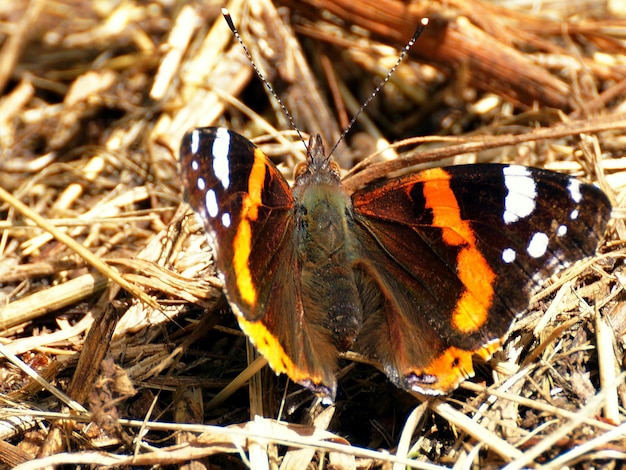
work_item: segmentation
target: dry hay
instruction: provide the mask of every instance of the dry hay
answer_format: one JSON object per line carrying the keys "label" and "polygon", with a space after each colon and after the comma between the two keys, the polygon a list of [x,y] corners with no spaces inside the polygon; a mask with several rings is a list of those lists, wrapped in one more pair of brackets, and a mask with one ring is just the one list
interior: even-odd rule
{"label": "dry hay", "polygon": [[[464,466],[523,468],[539,463],[549,468],[615,466],[624,459],[626,391],[623,370],[626,311],[622,289],[622,202],[625,185],[626,14],[617,2],[472,2],[465,0],[404,3],[391,0],[321,1],[285,2],[279,10],[267,1],[228,4],[249,48],[302,129],[322,132],[326,141],[333,143],[380,76],[385,74],[422,16],[430,17],[431,25],[337,153],[343,168],[349,168],[378,149],[387,149],[346,180],[351,188],[414,164],[506,161],[549,168],[592,180],[604,188],[616,207],[608,238],[597,258],[577,265],[553,282],[515,326],[504,349],[453,395],[425,402],[396,389],[372,367],[346,360],[340,373],[340,393],[335,407],[322,407],[309,393],[262,369],[264,360],[254,359],[223,300],[210,253],[198,223],[186,214],[176,170],[177,148],[183,133],[194,126],[221,124],[255,138],[289,172],[303,153],[289,126],[274,100],[268,99],[213,2],[111,2],[25,0],[0,4],[0,208],[1,364],[2,388],[0,461],[24,469],[56,464],[104,466],[184,464],[188,467],[267,468],[389,468],[394,461],[417,468]],[[413,138],[394,150],[386,142]]]}

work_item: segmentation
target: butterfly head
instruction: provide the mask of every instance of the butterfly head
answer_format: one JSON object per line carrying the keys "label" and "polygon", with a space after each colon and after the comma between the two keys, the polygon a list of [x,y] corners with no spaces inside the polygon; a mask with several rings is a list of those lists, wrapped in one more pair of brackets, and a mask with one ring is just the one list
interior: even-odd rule
{"label": "butterfly head", "polygon": [[307,159],[296,166],[295,171],[295,182],[296,186],[312,184],[319,184],[340,185],[340,177],[339,168],[336,162],[331,159],[330,155],[326,155],[320,134],[311,135],[307,149]]}

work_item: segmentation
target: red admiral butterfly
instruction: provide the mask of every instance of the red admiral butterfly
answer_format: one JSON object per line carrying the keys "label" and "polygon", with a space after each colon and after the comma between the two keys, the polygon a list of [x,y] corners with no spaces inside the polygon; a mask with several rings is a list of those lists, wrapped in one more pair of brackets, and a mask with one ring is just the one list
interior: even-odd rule
{"label": "red admiral butterfly", "polygon": [[488,357],[497,348],[515,316],[526,309],[531,295],[554,273],[576,261],[594,254],[610,217],[611,205],[600,189],[563,174],[515,165],[480,164],[431,169],[372,184],[348,196],[342,187],[337,166],[324,153],[320,135],[310,140],[306,164],[297,167],[294,188],[290,187],[276,166],[246,138],[225,128],[197,128],[184,135],[180,151],[183,184],[187,201],[202,219],[216,254],[217,269],[224,280],[226,296],[243,330],[276,371],[326,397],[335,398],[336,384],[335,374],[339,352],[351,349],[380,364],[391,381],[401,388],[427,394],[446,393],[473,374],[472,354]]}
{"label": "red admiral butterfly", "polygon": [[574,262],[593,255],[610,219],[611,205],[605,194],[594,186],[562,174],[516,165],[468,165],[426,170],[372,184],[349,195],[342,186],[337,165],[325,154],[319,134],[308,145],[306,162],[297,166],[292,189],[270,159],[246,138],[225,128],[197,128],[185,134],[179,152],[185,199],[203,221],[216,255],[216,267],[225,284],[225,293],[241,327],[276,373],[286,373],[291,379],[332,400],[336,392],[336,373],[339,352],[351,349],[380,364],[391,382],[404,389],[432,395],[448,392],[473,373],[472,355],[488,357],[498,348],[513,319],[527,308],[531,295],[553,274]]}

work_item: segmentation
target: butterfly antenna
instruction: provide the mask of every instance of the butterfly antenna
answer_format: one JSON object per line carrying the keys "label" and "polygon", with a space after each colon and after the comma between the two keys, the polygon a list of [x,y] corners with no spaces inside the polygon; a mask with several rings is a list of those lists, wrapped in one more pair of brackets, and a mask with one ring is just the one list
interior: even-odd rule
{"label": "butterfly antenna", "polygon": [[365,109],[380,91],[387,83],[408,52],[422,33],[429,22],[428,18],[422,18],[414,33],[403,49],[396,63],[389,71],[385,77],[376,87],[370,95],[361,106],[342,133],[340,137],[331,150],[328,155],[332,155],[336,148],[343,140],[354,124]]}
{"label": "butterfly antenna", "polygon": [[269,82],[257,66],[252,57],[248,49],[244,43],[239,33],[232,20],[232,18],[229,12],[226,8],[222,8],[221,12],[228,26],[235,37],[242,47],[256,74],[263,83],[280,106],[282,110],[287,117],[292,127],[296,132],[307,149],[307,144],[295,122],[291,114],[287,108],[274,90]]}
{"label": "butterfly antenna", "polygon": [[[332,155],[335,150],[345,137],[361,114],[374,98],[387,83],[408,52],[422,33],[429,22],[428,18],[422,18],[414,33],[403,49],[396,63],[389,71],[383,80],[379,83],[371,94],[361,106],[342,133],[340,137],[328,154],[328,156]],[[258,77],[264,84],[274,98],[278,103],[290,122],[291,126],[297,133],[299,137],[307,148],[307,144],[289,111],[255,63],[250,53],[233,22],[230,13],[226,8],[222,8],[221,12],[228,26],[235,37],[240,44]]]}

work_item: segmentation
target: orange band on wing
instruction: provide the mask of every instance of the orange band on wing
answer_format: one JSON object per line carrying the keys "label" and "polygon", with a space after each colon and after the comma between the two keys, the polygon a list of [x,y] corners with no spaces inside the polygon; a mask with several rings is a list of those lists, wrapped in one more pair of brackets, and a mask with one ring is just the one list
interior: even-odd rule
{"label": "orange band on wing", "polygon": [[244,214],[248,220],[256,220],[258,217],[258,209],[262,203],[262,196],[267,170],[266,156],[259,149],[255,149],[253,166],[251,170],[248,182],[248,192],[250,203],[249,207],[244,209]]}
{"label": "orange band on wing", "polygon": [[297,383],[304,383],[309,382],[316,385],[324,385],[322,377],[310,374],[310,371],[304,371],[299,369],[287,354],[277,339],[266,327],[261,321],[252,322],[247,320],[239,313],[237,317],[241,329],[248,337],[257,349],[267,360],[270,366],[277,374],[284,373],[288,375],[290,379]]}
{"label": "orange band on wing", "polygon": [[431,386],[435,390],[445,393],[457,387],[460,382],[474,375],[472,356],[477,355],[486,360],[500,347],[500,341],[495,341],[475,351],[470,351],[461,349],[454,347],[449,347],[439,356],[432,361],[429,366],[419,371],[412,371],[412,373],[435,376],[439,380]]}
{"label": "orange band on wing", "polygon": [[450,186],[450,176],[444,169],[439,168],[424,171],[424,189],[425,207],[431,209],[433,214],[433,225],[442,228],[442,236],[445,243],[449,245],[461,247],[457,259],[457,274],[466,289],[457,303],[452,319],[453,326],[456,330],[468,333],[476,331],[486,322],[494,294],[493,285],[495,274],[477,247],[474,233],[468,220],[462,220],[459,206],[455,195]]}
{"label": "orange band on wing", "polygon": [[426,374],[438,377],[436,388],[445,391],[453,389],[462,381],[473,376],[474,372],[472,358],[473,352],[464,350],[453,347],[451,347],[446,350],[427,367],[422,371]]}
{"label": "orange band on wing", "polygon": [[240,298],[249,306],[253,306],[256,302],[257,295],[256,290],[249,267],[249,257],[251,250],[251,232],[250,221],[243,219],[238,223],[237,232],[233,240],[233,242],[236,247],[234,251],[233,267],[235,275]]}
{"label": "orange band on wing", "polygon": [[255,155],[253,165],[248,180],[248,191],[242,202],[241,216],[233,242],[233,250],[234,256],[233,265],[240,297],[248,306],[252,306],[256,303],[257,297],[256,287],[252,278],[249,265],[249,259],[252,247],[252,237],[251,222],[256,221],[258,217],[258,210],[262,203],[262,193],[267,169],[264,155],[259,149],[255,149]]}
{"label": "orange band on wing", "polygon": [[473,245],[460,250],[457,260],[457,269],[459,277],[467,289],[458,302],[453,317],[453,324],[455,329],[465,332],[473,332],[480,328],[487,320],[493,297],[493,283],[495,275],[480,252]]}

